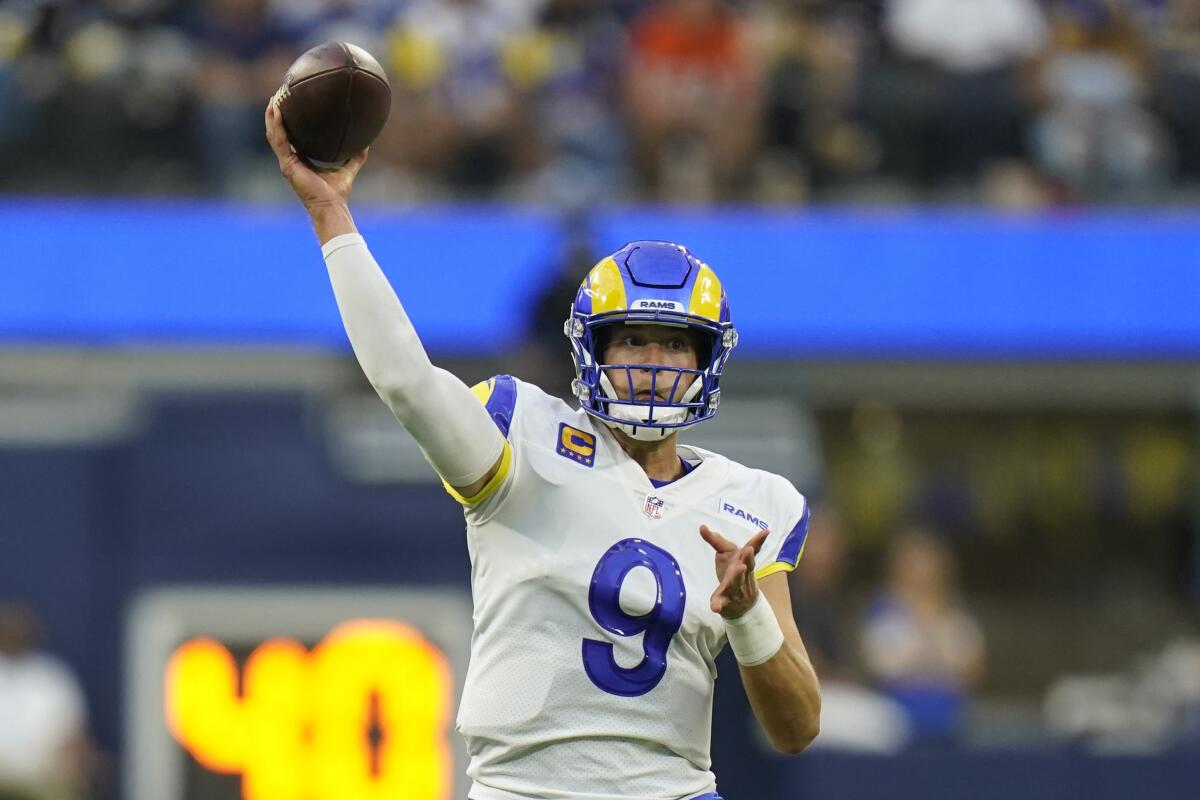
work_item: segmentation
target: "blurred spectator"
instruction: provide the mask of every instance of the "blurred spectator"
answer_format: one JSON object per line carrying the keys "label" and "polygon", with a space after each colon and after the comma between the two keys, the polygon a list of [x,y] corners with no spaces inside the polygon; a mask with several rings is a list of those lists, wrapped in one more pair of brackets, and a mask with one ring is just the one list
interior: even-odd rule
{"label": "blurred spectator", "polygon": [[297,53],[328,41],[340,40],[354,43],[380,56],[383,52],[383,33],[396,15],[398,0],[271,0],[271,11],[281,29],[287,32],[287,37],[297,43]]}
{"label": "blurred spectator", "polygon": [[1054,27],[1054,50],[1042,66],[1039,77],[1043,108],[1032,133],[1037,161],[1048,174],[1061,182],[1075,199],[1102,199],[1125,195],[1142,195],[1165,182],[1172,156],[1163,126],[1145,107],[1147,88],[1141,43],[1129,17],[1101,0],[1073,0],[1059,4]]}
{"label": "blurred spectator", "polygon": [[1046,44],[1046,22],[1036,0],[887,0],[885,26],[893,45],[904,54],[939,66],[953,73],[969,74],[1005,67],[1021,59],[1037,55]]}
{"label": "blurred spectator", "polygon": [[197,134],[207,173],[217,182],[216,188],[227,193],[244,191],[239,184],[251,176],[251,168],[262,149],[262,114],[266,101],[279,86],[288,67],[299,54],[295,43],[272,13],[268,0],[213,0],[198,5],[188,26],[201,54],[194,78],[199,120]]}
{"label": "blurred spectator", "polygon": [[869,45],[871,17],[860,2],[771,0],[757,4],[752,18],[759,49],[767,58],[768,80],[765,117],[764,148],[756,177],[759,196],[766,201],[803,202],[809,192],[852,179],[878,166],[879,152],[877,140],[853,118],[863,53]]}
{"label": "blurred spectator", "polygon": [[7,141],[28,124],[30,110],[24,94],[18,90],[20,55],[33,45],[33,38],[38,17],[31,2],[13,2],[0,8],[0,143]]}
{"label": "blurred spectator", "polygon": [[619,108],[618,76],[625,35],[618,16],[609,4],[585,0],[547,0],[536,27],[510,45],[506,59],[510,79],[532,108],[533,127],[540,150],[537,159],[539,166],[527,193],[571,214],[620,196],[625,188],[626,143]]}
{"label": "blurred spectator", "polygon": [[88,750],[85,732],[86,712],[81,688],[67,667],[55,658],[37,650],[40,634],[38,621],[31,610],[22,605],[3,603],[0,607],[0,797],[4,800],[67,800],[83,796]]}
{"label": "blurred spectator", "polygon": [[1168,127],[1175,146],[1179,169],[1183,177],[1194,181],[1200,177],[1200,0],[1174,0],[1164,7],[1159,24],[1152,28],[1150,40],[1156,110]]}
{"label": "blurred spectator", "polygon": [[790,574],[790,586],[794,616],[811,660],[820,677],[846,679],[852,673],[852,654],[847,647],[845,602],[842,583],[845,568],[845,544],[840,520],[833,511],[814,511],[811,518],[810,528],[797,569]]}
{"label": "blurred spectator", "polygon": [[1140,656],[1130,668],[1120,673],[1064,676],[1050,686],[1044,699],[1044,713],[1048,728],[1055,734],[1093,752],[1138,754],[1157,753],[1176,747],[1194,749],[1200,746],[1200,639],[1184,635],[1169,642],[1157,654]]}
{"label": "blurred spectator", "polygon": [[851,649],[846,645],[852,635],[847,628],[846,599],[843,581],[845,561],[845,542],[837,515],[831,512],[813,512],[810,529],[798,567],[789,577],[794,614],[808,653],[820,680],[822,689],[821,731],[813,746],[819,749],[890,753],[900,750],[909,739],[909,725],[905,711],[894,702],[855,680]]}
{"label": "blurred spectator", "polygon": [[959,735],[971,689],[981,675],[984,662],[984,641],[981,629],[960,602],[956,594],[953,561],[948,549],[928,532],[912,528],[898,537],[891,552],[886,586],[869,607],[861,637],[862,654],[869,675],[882,690],[907,710],[916,740],[931,744],[950,744]]}
{"label": "blurred spectator", "polygon": [[992,160],[1019,157],[1021,122],[1025,104],[1021,89],[1021,68],[1043,51],[1047,37],[1046,21],[1036,0],[888,0],[884,7],[883,25],[887,50],[864,76],[863,114],[883,138],[887,167],[907,180],[926,187],[948,180],[975,182],[981,169]]}
{"label": "blurred spectator", "polygon": [[392,121],[377,152],[400,169],[429,180],[442,181],[457,190],[486,195],[503,187],[506,182],[528,170],[533,156],[529,115],[506,71],[506,55],[517,38],[529,31],[536,9],[532,0],[415,0],[399,14],[391,36],[390,61],[395,76]]}
{"label": "blurred spectator", "polygon": [[742,17],[723,0],[662,0],[638,16],[632,24],[630,51],[624,75],[636,167],[650,191],[666,201],[699,202],[736,196],[747,188],[749,169],[758,146],[764,87],[762,64],[751,44],[750,29]]}

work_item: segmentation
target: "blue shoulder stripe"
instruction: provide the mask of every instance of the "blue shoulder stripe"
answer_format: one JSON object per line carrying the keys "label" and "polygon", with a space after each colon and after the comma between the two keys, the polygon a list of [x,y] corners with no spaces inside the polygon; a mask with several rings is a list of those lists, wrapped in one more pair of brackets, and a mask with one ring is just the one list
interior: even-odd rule
{"label": "blue shoulder stripe", "polygon": [[515,378],[510,375],[498,375],[493,378],[493,388],[485,406],[488,413],[504,437],[508,437],[517,398],[517,390]]}
{"label": "blue shoulder stripe", "polygon": [[797,565],[808,533],[810,517],[810,509],[806,499],[804,510],[800,519],[785,539],[776,558],[776,563],[785,562],[793,568]]}

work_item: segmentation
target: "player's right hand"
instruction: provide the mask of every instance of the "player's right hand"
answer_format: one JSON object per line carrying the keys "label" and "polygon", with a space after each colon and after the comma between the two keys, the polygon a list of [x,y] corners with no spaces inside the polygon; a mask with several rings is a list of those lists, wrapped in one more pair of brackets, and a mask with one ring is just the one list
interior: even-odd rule
{"label": "player's right hand", "polygon": [[700,535],[714,549],[716,574],[719,584],[710,599],[710,608],[728,619],[735,619],[746,613],[756,602],[759,590],[754,574],[755,559],[769,534],[769,530],[761,530],[740,547],[706,525],[700,525]]}
{"label": "player's right hand", "polygon": [[278,161],[280,170],[310,214],[325,209],[348,205],[354,179],[368,158],[368,149],[364,149],[339,168],[318,171],[311,168],[292,149],[283,125],[281,112],[273,102],[268,104],[265,113],[266,137]]}

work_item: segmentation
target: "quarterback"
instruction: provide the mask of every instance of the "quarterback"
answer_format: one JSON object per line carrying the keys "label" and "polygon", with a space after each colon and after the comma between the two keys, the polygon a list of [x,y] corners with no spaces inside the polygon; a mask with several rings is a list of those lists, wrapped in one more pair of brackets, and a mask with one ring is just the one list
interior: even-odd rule
{"label": "quarterback", "polygon": [[787,754],[801,751],[818,733],[819,685],[792,616],[785,573],[800,559],[810,517],[806,501],[786,479],[677,442],[678,431],[716,415],[722,369],[737,341],[724,291],[714,271],[678,244],[636,241],[599,262],[584,279],[564,326],[574,359],[577,409],[512,376],[498,375],[472,388],[430,362],[404,309],[358,232],[347,207],[352,183],[366,159],[365,150],[338,170],[313,172],[290,150],[277,109],[267,107],[267,137],[285,176],[311,216],[347,334],[363,371],[465,511],[475,611],[472,651],[457,723],[469,751],[470,800],[719,800],[709,754],[716,657],[728,641],[736,657],[750,704],[770,741]]}

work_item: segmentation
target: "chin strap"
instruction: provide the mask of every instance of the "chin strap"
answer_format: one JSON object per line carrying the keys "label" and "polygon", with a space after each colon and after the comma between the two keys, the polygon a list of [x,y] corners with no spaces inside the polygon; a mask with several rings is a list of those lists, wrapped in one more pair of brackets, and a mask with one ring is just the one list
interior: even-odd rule
{"label": "chin strap", "polygon": [[[608,426],[621,431],[632,438],[642,441],[659,441],[699,420],[693,420],[689,423],[669,428],[664,428],[646,425],[652,408],[648,406],[639,406],[618,402],[608,402],[607,413],[621,421],[602,419]],[[685,423],[691,409],[683,407],[671,407],[655,407],[655,423]],[[690,403],[700,392],[703,386],[703,376],[697,376],[681,398],[680,403]],[[617,393],[607,375],[601,372],[600,379],[600,388],[604,398],[610,401],[617,401]]]}

